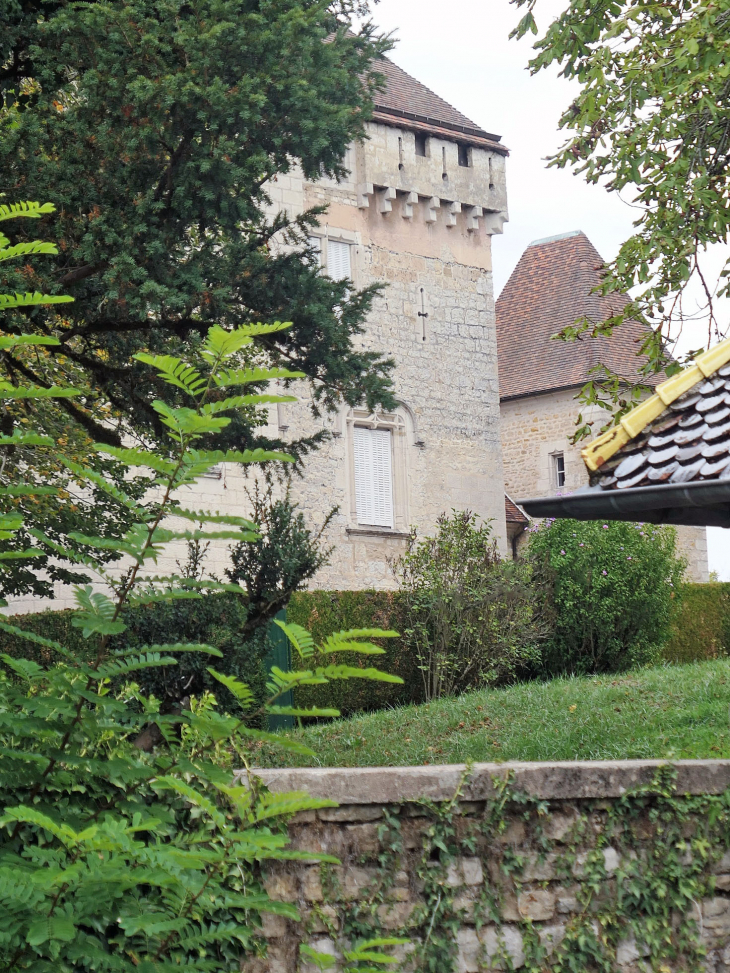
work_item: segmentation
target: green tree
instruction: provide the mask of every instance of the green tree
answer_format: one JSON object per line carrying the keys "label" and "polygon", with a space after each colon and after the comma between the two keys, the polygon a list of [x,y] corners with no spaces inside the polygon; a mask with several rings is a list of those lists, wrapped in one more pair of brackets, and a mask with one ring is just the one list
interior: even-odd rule
{"label": "green tree", "polygon": [[[605,322],[580,321],[563,334],[570,340],[584,333],[609,335],[628,318],[645,322],[648,332],[639,353],[647,356],[643,374],[672,373],[680,367],[671,357],[672,341],[682,323],[694,315],[684,315],[683,299],[689,286],[698,287],[707,302],[707,342],[727,333],[727,324],[716,317],[716,299],[729,294],[730,272],[727,260],[718,281],[708,276],[703,251],[714,244],[725,246],[730,228],[730,71],[727,53],[730,42],[730,20],[727,3],[710,0],[683,0],[670,4],[659,0],[571,0],[535,43],[536,54],[529,66],[533,73],[557,64],[563,76],[579,84],[578,94],[564,112],[559,123],[569,136],[550,164],[573,169],[591,183],[602,183],[609,191],[625,193],[637,210],[634,233],[624,242],[604,281],[604,291],[632,292],[634,296],[625,309]],[[584,404],[599,403],[620,415],[636,401],[642,389],[629,387],[608,370],[600,368],[580,394]],[[514,34],[539,33],[534,14],[539,0],[511,0],[526,11]],[[584,425],[578,434],[587,436],[590,430]]]}
{"label": "green tree", "polygon": [[532,564],[534,578],[545,600],[544,616],[549,625],[549,634],[543,646],[542,673],[547,676],[621,671],[635,665],[657,662],[670,634],[671,624],[681,591],[681,582],[686,563],[676,555],[676,533],[674,528],[622,522],[555,520],[551,518],[532,528],[528,556]]}
{"label": "green tree", "polygon": [[[42,644],[64,659],[47,669],[30,660],[1,655],[0,684],[0,962],[7,971],[108,970],[149,973],[192,965],[203,971],[231,970],[255,944],[261,911],[299,918],[293,905],[271,901],[258,884],[253,863],[267,859],[308,858],[336,861],[329,856],[290,850],[280,825],[296,810],[329,805],[300,793],[281,795],[262,792],[253,778],[233,780],[233,766],[248,768],[247,747],[262,739],[301,749],[298,744],[250,728],[252,695],[248,686],[209,667],[210,674],[234,696],[244,714],[232,717],[218,711],[214,697],[207,693],[178,715],[162,716],[157,700],[143,696],[132,681],[115,693],[111,684],[151,668],[174,665],[179,652],[220,654],[206,644],[158,644],[112,650],[110,641],[125,632],[124,609],[130,605],[199,597],[203,590],[234,591],[238,587],[190,577],[158,577],[151,573],[166,543],[175,540],[257,540],[254,525],[239,517],[205,516],[171,503],[173,494],[222,460],[252,463],[288,458],[258,450],[226,454],[201,448],[207,434],[228,424],[232,411],[252,398],[229,392],[261,379],[235,367],[237,354],[264,327],[211,328],[201,349],[206,374],[172,356],[139,355],[166,382],[184,391],[187,405],[174,407],[159,399],[153,404],[171,440],[167,449],[98,447],[135,477],[144,475],[148,489],[141,500],[91,469],[69,461],[76,473],[126,507],[134,523],[121,538],[80,537],[87,550],[105,552],[114,542],[129,559],[125,572],[110,572],[90,555],[68,551],[69,558],[94,568],[106,590],[79,585],[73,623],[96,650],[79,658],[62,645],[0,621],[7,634]],[[282,625],[304,670],[270,673],[268,713],[298,711],[276,705],[279,697],[295,685],[356,677],[398,681],[382,672],[336,664],[310,666],[316,649],[309,634],[298,626]],[[366,639],[394,633],[361,630],[333,635],[319,653],[383,651]],[[48,390],[5,382],[3,398],[65,397],[74,391],[60,385]],[[353,943],[351,970],[362,969],[362,962],[392,962],[389,956],[373,957],[370,945],[389,946],[399,939]],[[21,525],[16,515],[0,515],[0,564],[20,555],[5,544]],[[144,725],[157,726],[163,745],[151,754],[134,745]],[[3,351],[57,339],[17,336],[2,339]],[[31,483],[0,487],[3,496],[48,489]],[[177,531],[165,525],[171,512],[192,526]],[[37,448],[56,448],[52,440],[35,436]],[[46,297],[38,292],[26,302],[40,304]]]}
{"label": "green tree", "polygon": [[[63,368],[84,399],[62,401],[58,426],[76,425],[91,438],[119,446],[123,431],[160,438],[164,430],[151,401],[180,393],[149,374],[133,356],[139,351],[193,354],[214,321],[229,329],[259,320],[292,320],[290,330],[260,333],[251,351],[252,363],[298,371],[310,382],[315,409],[342,402],[392,403],[388,359],[354,346],[375,290],[357,292],[320,274],[305,243],[316,214],[273,213],[266,188],[298,167],[307,179],[340,175],[346,146],[361,137],[378,80],[377,57],[388,45],[367,22],[356,34],[351,29],[353,15],[366,12],[356,0],[275,0],[264,5],[255,0],[99,0],[94,4],[1,0],[0,85],[6,106],[0,113],[0,182],[28,198],[53,198],[59,210],[51,231],[60,249],[44,266],[13,266],[3,281],[10,290],[69,291],[75,302],[60,315],[52,308],[18,309],[4,321],[8,331],[55,335],[60,341],[32,360],[6,353],[1,366],[41,385]],[[253,423],[251,409],[241,409],[216,440],[220,448],[274,447]],[[318,443],[317,436],[286,446],[297,457]]]}

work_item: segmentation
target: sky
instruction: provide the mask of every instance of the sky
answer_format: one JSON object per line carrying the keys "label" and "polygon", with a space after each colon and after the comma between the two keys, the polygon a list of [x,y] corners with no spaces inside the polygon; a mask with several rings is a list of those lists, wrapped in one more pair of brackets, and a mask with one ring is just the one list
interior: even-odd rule
{"label": "sky", "polygon": [[[606,261],[614,258],[621,243],[630,235],[636,214],[629,202],[599,186],[590,186],[570,171],[547,167],[546,160],[565,140],[557,124],[576,87],[553,70],[531,76],[526,66],[531,54],[531,37],[509,41],[509,34],[521,16],[507,0],[380,0],[373,9],[373,19],[384,32],[392,33],[398,44],[390,55],[395,62],[490,133],[499,134],[510,152],[507,164],[509,219],[503,234],[492,239],[495,291],[497,297],[522,253],[533,240],[573,230],[583,230]],[[709,570],[717,571],[720,579],[730,581],[730,530],[708,528]],[[539,0],[536,15],[540,27],[546,26],[551,15],[564,7],[560,0]],[[703,340],[700,335],[691,345],[700,348]]]}

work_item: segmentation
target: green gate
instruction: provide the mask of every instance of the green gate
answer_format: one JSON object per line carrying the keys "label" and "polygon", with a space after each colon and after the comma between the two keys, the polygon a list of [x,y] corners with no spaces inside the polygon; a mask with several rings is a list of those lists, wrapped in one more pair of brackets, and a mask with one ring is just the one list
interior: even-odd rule
{"label": "green gate", "polygon": [[[270,649],[264,661],[267,672],[275,665],[283,671],[291,671],[291,650],[289,642],[284,632],[272,620],[269,627],[268,638],[270,645]],[[269,715],[268,720],[268,727],[270,731],[277,731],[289,729],[294,726],[294,718],[287,715]],[[278,699],[277,705],[288,706],[293,706],[293,695],[290,690]],[[275,618],[286,623],[286,609],[277,613]]]}

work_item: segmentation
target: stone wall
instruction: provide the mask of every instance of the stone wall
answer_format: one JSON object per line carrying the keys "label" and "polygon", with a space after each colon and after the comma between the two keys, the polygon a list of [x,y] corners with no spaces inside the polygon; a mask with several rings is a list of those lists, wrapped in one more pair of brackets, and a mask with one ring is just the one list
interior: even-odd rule
{"label": "stone wall", "polygon": [[699,971],[730,972],[730,820],[728,809],[730,761],[680,761],[671,769],[657,761],[610,762],[455,766],[399,768],[256,771],[273,791],[305,790],[315,797],[335,800],[339,806],[301,813],[289,824],[293,848],[336,855],[340,865],[320,865],[313,862],[279,862],[266,867],[263,883],[272,897],[297,905],[301,922],[269,915],[262,928],[269,954],[246,960],[243,973],[314,973],[316,967],[299,959],[300,943],[337,959],[334,970],[344,969],[343,952],[367,937],[402,937],[409,942],[387,949],[399,960],[390,970],[470,973],[490,969],[555,971],[614,970],[619,973]]}
{"label": "stone wall", "polygon": [[[577,389],[568,389],[555,392],[504,401],[500,405],[505,489],[514,501],[554,494],[557,490],[551,480],[551,454],[561,452],[565,455],[565,492],[571,492],[588,483],[586,468],[580,455],[582,444],[570,445],[569,438],[575,430],[576,419],[581,410],[586,421],[594,420],[596,430],[605,422],[606,414],[601,410],[582,409],[575,399]],[[687,576],[689,580],[702,583],[709,581],[706,528],[679,526],[677,530],[679,552],[688,560]]]}

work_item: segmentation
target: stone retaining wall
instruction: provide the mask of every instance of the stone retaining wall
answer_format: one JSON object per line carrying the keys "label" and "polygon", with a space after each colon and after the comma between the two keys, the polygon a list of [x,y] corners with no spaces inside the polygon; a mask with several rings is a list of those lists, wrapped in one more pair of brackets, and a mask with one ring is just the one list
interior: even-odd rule
{"label": "stone retaining wall", "polygon": [[269,915],[263,929],[269,953],[244,963],[244,973],[312,973],[320,967],[299,957],[300,943],[336,958],[333,970],[355,970],[345,959],[345,952],[367,937],[402,937],[409,942],[381,949],[399,960],[389,970],[472,973],[483,970],[567,971],[616,970],[620,973],[696,971],[730,972],[730,761],[682,761],[670,768],[656,761],[519,764],[368,769],[320,769],[256,771],[272,791],[301,790],[340,805],[299,814],[289,825],[293,848],[336,855],[341,865],[281,861],[268,866],[262,878],[271,897],[298,905],[301,922]]}

